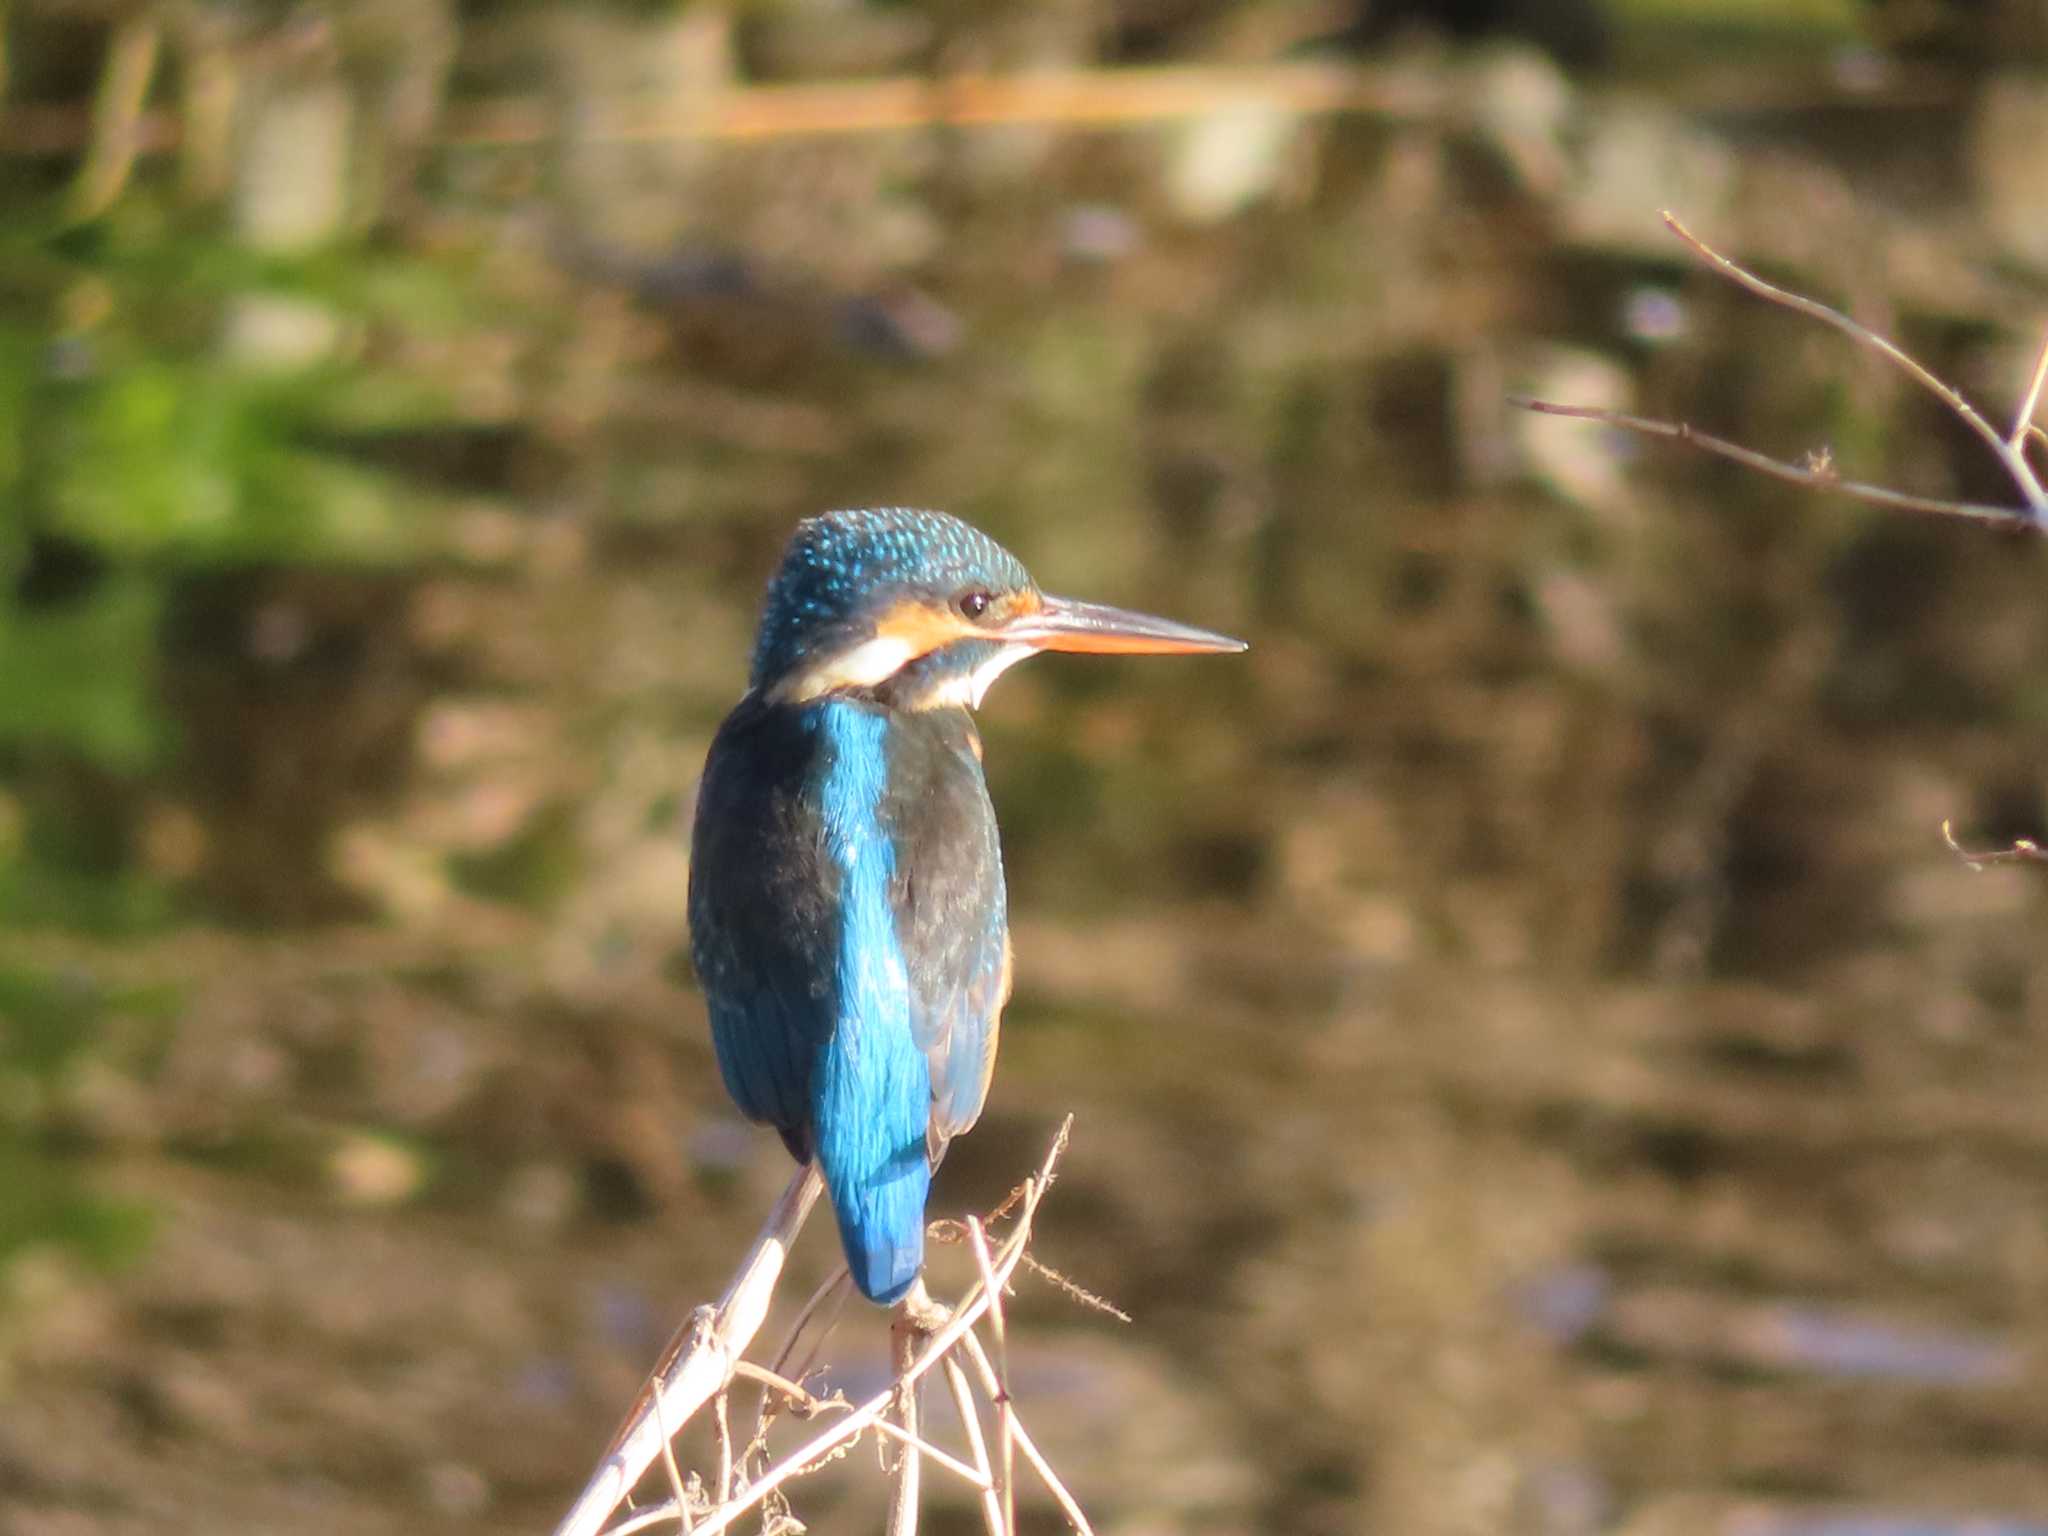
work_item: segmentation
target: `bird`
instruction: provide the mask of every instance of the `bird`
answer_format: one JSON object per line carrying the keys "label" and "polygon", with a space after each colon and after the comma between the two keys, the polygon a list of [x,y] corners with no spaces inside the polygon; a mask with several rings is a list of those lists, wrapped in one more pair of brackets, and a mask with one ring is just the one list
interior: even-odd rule
{"label": "bird", "polygon": [[1013,968],[1001,848],[972,712],[1001,673],[1041,651],[1151,654],[1243,652],[1245,642],[1145,614],[1044,594],[1019,559],[986,534],[943,512],[894,507],[836,511],[799,522],[767,587],[745,693],[716,732],[699,782],[687,898],[692,950],[723,1083],[743,1116],[773,1128],[798,1164],[816,1160],[855,1288],[878,1305],[901,1302],[922,1277],[925,1206],[933,1173],[951,1140],[975,1124],[988,1093]]}

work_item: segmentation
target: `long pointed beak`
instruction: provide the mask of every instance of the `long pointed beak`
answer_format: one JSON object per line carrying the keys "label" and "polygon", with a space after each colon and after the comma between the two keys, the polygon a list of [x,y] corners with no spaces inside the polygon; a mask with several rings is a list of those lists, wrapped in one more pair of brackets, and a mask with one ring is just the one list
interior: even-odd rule
{"label": "long pointed beak", "polygon": [[1002,638],[1042,650],[1106,654],[1182,654],[1243,652],[1247,642],[1142,613],[1069,599],[1047,596],[1038,612],[1021,615],[1002,629]]}

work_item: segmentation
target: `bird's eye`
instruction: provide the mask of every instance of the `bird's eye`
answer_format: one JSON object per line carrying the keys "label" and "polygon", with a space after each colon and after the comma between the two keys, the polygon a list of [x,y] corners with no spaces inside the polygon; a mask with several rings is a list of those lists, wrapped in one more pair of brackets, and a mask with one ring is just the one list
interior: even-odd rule
{"label": "bird's eye", "polygon": [[956,606],[961,614],[969,620],[980,620],[992,604],[992,597],[988,592],[976,589],[962,594],[956,601]]}

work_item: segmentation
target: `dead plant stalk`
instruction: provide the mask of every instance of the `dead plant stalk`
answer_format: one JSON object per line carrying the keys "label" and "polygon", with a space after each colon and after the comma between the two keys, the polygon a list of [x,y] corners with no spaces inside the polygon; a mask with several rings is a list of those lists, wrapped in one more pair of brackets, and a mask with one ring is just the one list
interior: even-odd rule
{"label": "dead plant stalk", "polygon": [[[770,1369],[740,1358],[763,1320],[788,1247],[819,1192],[817,1174],[807,1167],[793,1179],[718,1307],[698,1308],[666,1352],[647,1389],[554,1536],[621,1536],[667,1524],[697,1536],[716,1536],[798,1477],[842,1455],[870,1428],[897,1446],[889,1529],[897,1536],[912,1536],[917,1526],[919,1473],[926,1464],[974,1488],[989,1536],[1014,1536],[1013,1449],[1023,1454],[1077,1533],[1093,1536],[1081,1508],[1024,1428],[1007,1388],[1007,1369],[993,1362],[974,1332],[985,1321],[992,1331],[998,1361],[1008,1355],[1001,1300],[1026,1255],[1037,1213],[1066,1145],[1072,1119],[1061,1128],[1037,1174],[1021,1187],[1009,1229],[993,1252],[979,1220],[965,1223],[978,1271],[966,1292],[950,1310],[931,1301],[920,1285],[897,1314],[897,1373],[888,1388],[856,1406],[840,1398],[821,1399],[778,1369],[796,1346],[796,1335],[835,1287],[829,1282],[814,1296]],[[704,1498],[697,1480],[685,1481],[670,1450],[671,1439],[709,1402],[721,1428],[716,1504]],[[930,1372],[943,1369],[960,1415],[972,1461],[962,1460],[922,1437],[915,1409],[919,1385]],[[807,1417],[832,1415],[829,1423],[753,1477],[748,1475],[779,1402]],[[764,1390],[760,1425],[748,1452],[734,1460],[725,1426],[728,1390],[735,1378],[758,1382]],[[611,1524],[642,1474],[658,1456],[664,1461],[670,1497]],[[973,1388],[977,1381],[1000,1428],[1000,1459],[991,1458]]]}

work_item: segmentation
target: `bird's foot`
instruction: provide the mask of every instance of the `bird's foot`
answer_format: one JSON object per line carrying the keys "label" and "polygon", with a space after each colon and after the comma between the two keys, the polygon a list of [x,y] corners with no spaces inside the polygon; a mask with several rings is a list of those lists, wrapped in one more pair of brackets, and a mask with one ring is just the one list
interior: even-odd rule
{"label": "bird's foot", "polygon": [[931,1296],[921,1277],[913,1283],[911,1290],[896,1304],[896,1326],[926,1338],[936,1334],[952,1319],[952,1309]]}

